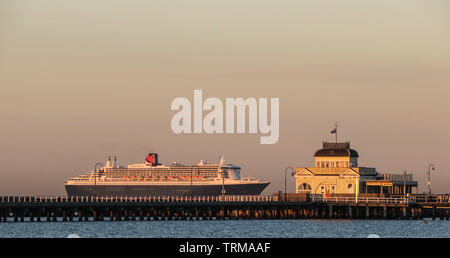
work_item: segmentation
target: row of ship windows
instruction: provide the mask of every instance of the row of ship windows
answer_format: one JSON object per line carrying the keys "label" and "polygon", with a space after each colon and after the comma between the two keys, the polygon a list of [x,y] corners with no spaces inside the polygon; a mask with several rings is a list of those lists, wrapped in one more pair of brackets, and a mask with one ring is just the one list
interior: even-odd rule
{"label": "row of ship windows", "polygon": [[176,169],[170,168],[172,169],[150,169],[152,170],[146,169],[107,169],[107,171],[121,171],[140,172],[146,171],[151,172],[162,172],[175,171],[179,172],[180,171],[188,172],[193,171],[218,171],[218,168],[204,168],[200,169],[196,168],[188,169],[182,168],[184,169]]}
{"label": "row of ship windows", "polygon": [[[131,173],[108,173],[107,177],[108,176],[173,176],[173,173],[147,173],[143,174],[141,173],[137,174]],[[218,174],[216,173],[202,173],[196,174],[198,173],[193,173],[193,175],[211,176],[215,176]],[[192,174],[188,173],[185,173],[181,174],[177,174],[177,176],[189,176]]]}

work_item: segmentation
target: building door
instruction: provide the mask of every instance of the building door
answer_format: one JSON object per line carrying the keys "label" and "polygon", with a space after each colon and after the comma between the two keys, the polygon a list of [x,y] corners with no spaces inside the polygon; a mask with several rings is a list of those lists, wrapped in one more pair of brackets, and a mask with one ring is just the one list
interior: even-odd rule
{"label": "building door", "polygon": [[326,186],[326,190],[325,195],[326,197],[330,197],[331,195],[331,187],[330,186]]}

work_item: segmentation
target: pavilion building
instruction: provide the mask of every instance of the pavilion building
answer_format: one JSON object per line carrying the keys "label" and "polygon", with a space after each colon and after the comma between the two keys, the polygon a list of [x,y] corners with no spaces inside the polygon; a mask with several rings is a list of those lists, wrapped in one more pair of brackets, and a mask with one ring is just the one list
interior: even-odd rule
{"label": "pavilion building", "polygon": [[350,142],[339,142],[333,143],[327,142],[323,142],[323,148],[316,151],[314,155],[315,161],[315,167],[297,167],[294,175],[296,179],[296,192],[301,193],[324,194],[328,195],[335,194],[348,194],[355,195],[365,193],[372,193],[398,195],[412,193],[414,187],[416,192],[418,184],[413,178],[412,174],[381,174],[377,172],[375,168],[365,167],[359,167],[358,162],[359,155],[358,152],[350,148]]}

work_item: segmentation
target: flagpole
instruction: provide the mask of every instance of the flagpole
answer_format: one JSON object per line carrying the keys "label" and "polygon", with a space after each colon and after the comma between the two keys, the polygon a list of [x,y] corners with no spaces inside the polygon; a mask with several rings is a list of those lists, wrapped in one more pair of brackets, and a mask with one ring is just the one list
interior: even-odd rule
{"label": "flagpole", "polygon": [[336,144],[338,142],[337,139],[338,132],[337,129],[338,125],[336,121],[335,127],[336,129],[335,138]]}

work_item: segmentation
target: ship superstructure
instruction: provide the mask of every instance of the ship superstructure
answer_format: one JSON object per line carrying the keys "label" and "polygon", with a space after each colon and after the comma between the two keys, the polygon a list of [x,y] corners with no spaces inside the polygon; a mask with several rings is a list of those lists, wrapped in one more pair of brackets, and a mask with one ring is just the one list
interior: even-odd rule
{"label": "ship superstructure", "polygon": [[70,196],[185,196],[205,196],[232,195],[258,195],[271,183],[266,181],[260,181],[254,178],[242,178],[240,172],[241,168],[235,165],[225,163],[223,156],[219,164],[208,164],[203,160],[194,165],[183,165],[175,162],[170,165],[163,165],[158,162],[158,153],[151,153],[145,158],[145,163],[137,164],[131,164],[126,167],[119,166],[116,157],[114,160],[108,159],[105,164],[98,163],[94,170],[76,177],[67,179],[65,183],[66,192]]}

